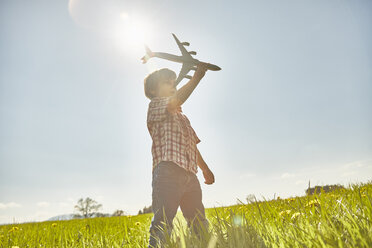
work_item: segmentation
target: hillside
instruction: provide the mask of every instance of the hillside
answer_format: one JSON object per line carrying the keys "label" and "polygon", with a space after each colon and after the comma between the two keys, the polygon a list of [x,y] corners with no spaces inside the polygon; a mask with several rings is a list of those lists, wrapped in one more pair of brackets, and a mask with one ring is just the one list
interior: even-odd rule
{"label": "hillside", "polygon": [[[163,247],[206,247],[210,248],[219,247],[223,248],[258,247],[372,247],[372,183],[353,185],[344,189],[337,189],[332,192],[285,199],[280,199],[242,204],[228,207],[212,208],[205,210],[210,224],[200,239],[188,231],[187,226],[180,213],[174,223],[175,227],[171,237],[167,239]],[[152,214],[142,214],[144,215],[70,220],[0,226],[0,247],[142,247],[147,247],[149,235],[148,231],[151,222]]]}

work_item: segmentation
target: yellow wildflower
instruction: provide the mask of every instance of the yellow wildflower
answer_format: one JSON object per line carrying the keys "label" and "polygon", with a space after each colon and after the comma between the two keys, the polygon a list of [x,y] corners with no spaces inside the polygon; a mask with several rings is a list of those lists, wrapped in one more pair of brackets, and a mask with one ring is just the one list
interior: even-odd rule
{"label": "yellow wildflower", "polygon": [[362,187],[361,189],[361,193],[363,193],[367,191],[367,188],[366,187]]}
{"label": "yellow wildflower", "polygon": [[56,227],[57,225],[57,223],[52,223],[51,225],[52,227]]}
{"label": "yellow wildflower", "polygon": [[293,214],[291,218],[292,220],[296,219],[301,215],[303,215],[301,213],[297,212]]}
{"label": "yellow wildflower", "polygon": [[135,224],[136,226],[140,226],[141,223],[140,222],[136,222]]}
{"label": "yellow wildflower", "polygon": [[289,215],[291,212],[291,210],[285,210],[283,211],[282,211],[278,214],[283,217]]}
{"label": "yellow wildflower", "polygon": [[320,204],[317,199],[313,200],[312,200],[305,206],[310,207],[320,207]]}
{"label": "yellow wildflower", "polygon": [[16,226],[12,227],[9,231],[9,233],[15,232],[19,230],[19,227]]}
{"label": "yellow wildflower", "polygon": [[290,198],[286,200],[289,202],[292,202],[296,200],[294,198]]}
{"label": "yellow wildflower", "polygon": [[19,246],[12,246],[12,248],[19,248]]}

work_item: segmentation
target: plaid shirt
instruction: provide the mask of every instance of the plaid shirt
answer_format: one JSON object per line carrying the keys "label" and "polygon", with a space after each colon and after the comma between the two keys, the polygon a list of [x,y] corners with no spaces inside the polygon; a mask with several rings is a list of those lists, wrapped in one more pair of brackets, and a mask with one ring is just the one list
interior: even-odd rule
{"label": "plaid shirt", "polygon": [[197,148],[196,146],[200,141],[192,127],[189,120],[182,112],[180,108],[173,113],[169,113],[167,107],[170,97],[155,97],[150,101],[147,116],[147,126],[153,141],[152,145],[153,169],[162,161],[171,161],[188,171],[190,171],[196,174],[197,172]]}

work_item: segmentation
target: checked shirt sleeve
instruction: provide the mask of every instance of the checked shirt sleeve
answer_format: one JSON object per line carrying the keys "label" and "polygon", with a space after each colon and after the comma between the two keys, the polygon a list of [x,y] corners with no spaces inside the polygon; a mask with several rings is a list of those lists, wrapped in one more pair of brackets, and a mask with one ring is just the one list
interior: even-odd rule
{"label": "checked shirt sleeve", "polygon": [[165,120],[169,114],[168,110],[167,109],[167,105],[169,102],[170,98],[168,97],[164,97],[160,98],[155,98],[150,102],[148,111],[147,120],[148,123],[155,122],[159,122]]}
{"label": "checked shirt sleeve", "polygon": [[197,144],[201,142],[201,141],[194,130],[192,128],[193,133],[193,137],[196,145]]}

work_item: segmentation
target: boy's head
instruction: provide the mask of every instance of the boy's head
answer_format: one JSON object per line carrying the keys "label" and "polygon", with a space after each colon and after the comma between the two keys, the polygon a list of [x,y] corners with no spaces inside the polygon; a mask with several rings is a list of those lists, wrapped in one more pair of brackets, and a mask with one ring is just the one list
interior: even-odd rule
{"label": "boy's head", "polygon": [[150,99],[154,98],[155,97],[165,97],[172,96],[176,91],[175,80],[176,82],[176,73],[170,69],[164,68],[153,72],[147,76],[144,80],[144,89],[146,97]]}

